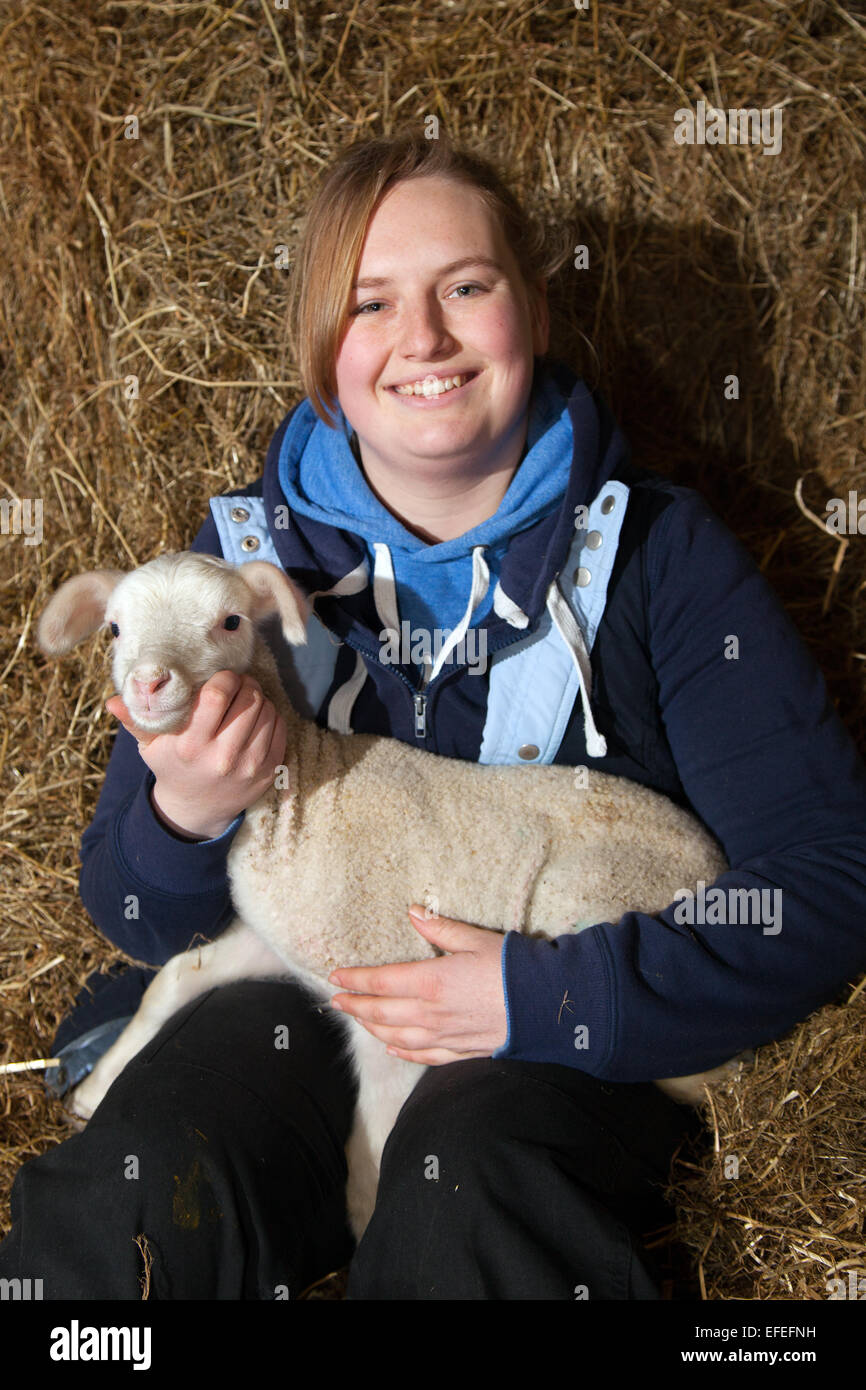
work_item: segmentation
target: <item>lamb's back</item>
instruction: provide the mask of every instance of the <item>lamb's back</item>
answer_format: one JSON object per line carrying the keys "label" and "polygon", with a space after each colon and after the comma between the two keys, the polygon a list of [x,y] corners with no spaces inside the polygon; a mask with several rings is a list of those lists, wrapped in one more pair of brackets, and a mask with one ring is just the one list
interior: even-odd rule
{"label": "lamb's back", "polygon": [[325,977],[334,967],[417,959],[433,954],[411,925],[406,912],[412,902],[426,903],[437,914],[503,930],[534,930],[549,935],[619,918],[627,910],[657,911],[669,904],[678,888],[692,888],[699,877],[710,883],[726,865],[717,845],[694,818],[657,793],[624,779],[562,766],[485,766],[425,753],[396,740],[365,735],[335,736],[319,729],[314,771],[305,778],[314,751],[308,746],[300,776],[300,796],[278,795],[249,815],[230,857],[235,904],[240,915],[292,962]]}

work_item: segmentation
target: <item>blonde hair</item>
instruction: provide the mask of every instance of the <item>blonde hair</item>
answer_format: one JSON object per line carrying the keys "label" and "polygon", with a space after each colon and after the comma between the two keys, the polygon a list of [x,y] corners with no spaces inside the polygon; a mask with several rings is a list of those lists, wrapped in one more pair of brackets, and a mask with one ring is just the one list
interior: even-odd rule
{"label": "blonde hair", "polygon": [[316,414],[328,425],[334,424],[329,414],[336,411],[336,358],[346,323],[351,292],[369,222],[383,196],[400,181],[423,176],[449,177],[474,188],[494,218],[499,222],[531,297],[538,293],[537,282],[555,273],[568,254],[564,247],[551,251],[546,233],[528,217],[491,161],[451,143],[447,136],[429,140],[423,133],[408,132],[396,137],[384,137],[353,143],[331,165],[318,186],[305,219],[300,248],[293,269],[289,314],[290,331],[303,386]]}

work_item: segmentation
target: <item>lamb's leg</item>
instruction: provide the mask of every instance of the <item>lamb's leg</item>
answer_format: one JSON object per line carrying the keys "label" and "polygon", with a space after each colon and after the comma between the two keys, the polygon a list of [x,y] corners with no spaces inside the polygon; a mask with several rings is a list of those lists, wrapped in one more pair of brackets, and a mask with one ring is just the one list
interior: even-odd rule
{"label": "lamb's leg", "polygon": [[731,1079],[736,1073],[740,1062],[745,1060],[746,1054],[741,1054],[708,1072],[682,1077],[659,1080],[654,1083],[661,1091],[679,1103],[686,1103],[696,1106],[705,1100],[705,1085],[711,1085],[719,1081]]}
{"label": "lamb's leg", "polygon": [[99,1061],[90,1074],[72,1093],[70,1104],[74,1113],[85,1119],[89,1119],[117,1077],[131,1059],[152,1039],[167,1020],[188,1002],[215,986],[247,978],[265,978],[286,973],[288,968],[266,943],[236,918],[226,931],[214,943],[179,954],[166,963],[146,990],[136,1014],[122,1034]]}
{"label": "lamb's leg", "polygon": [[385,1051],[385,1044],[352,1019],[350,1044],[359,1082],[359,1089],[353,1127],[346,1149],[349,1172],[347,1187],[347,1206],[350,1225],[357,1239],[363,1234],[375,1206],[382,1152],[402,1106],[426,1068],[419,1064],[390,1056]]}

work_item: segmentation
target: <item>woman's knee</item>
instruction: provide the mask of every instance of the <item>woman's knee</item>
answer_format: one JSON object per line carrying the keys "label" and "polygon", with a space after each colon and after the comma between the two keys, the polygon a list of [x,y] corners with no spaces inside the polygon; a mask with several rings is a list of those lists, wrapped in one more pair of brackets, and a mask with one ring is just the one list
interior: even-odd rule
{"label": "woman's knee", "polygon": [[246,982],[209,993],[180,1010],[119,1076],[83,1132],[22,1169],[15,1186],[11,1251],[16,1262],[46,1266],[48,1297],[133,1297],[146,1265],[154,1297],[277,1298],[281,1288],[293,1295],[352,1252],[345,1224],[345,1139],[351,1124],[355,1090],[341,1058],[342,1044],[328,1017],[317,1014],[309,997],[293,986],[272,982]]}

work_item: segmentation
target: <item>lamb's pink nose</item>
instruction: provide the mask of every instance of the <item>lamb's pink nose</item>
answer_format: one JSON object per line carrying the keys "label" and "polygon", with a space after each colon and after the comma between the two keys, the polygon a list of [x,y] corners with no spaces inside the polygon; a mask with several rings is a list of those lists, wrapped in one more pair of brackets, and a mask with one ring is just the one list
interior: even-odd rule
{"label": "lamb's pink nose", "polygon": [[167,684],[171,678],[170,673],[163,673],[152,679],[141,679],[133,676],[132,683],[137,695],[142,699],[146,699],[155,694]]}

